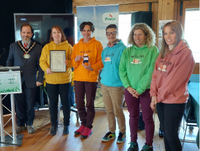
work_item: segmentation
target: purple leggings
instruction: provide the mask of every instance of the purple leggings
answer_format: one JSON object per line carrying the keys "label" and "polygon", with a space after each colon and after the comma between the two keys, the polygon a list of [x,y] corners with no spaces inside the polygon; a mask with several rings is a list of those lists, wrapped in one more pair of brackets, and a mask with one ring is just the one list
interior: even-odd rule
{"label": "purple leggings", "polygon": [[138,121],[139,117],[139,104],[141,104],[143,119],[143,120],[145,124],[146,142],[146,144],[151,145],[152,145],[153,141],[154,131],[153,111],[150,107],[151,100],[149,92],[149,89],[146,90],[146,91],[137,98],[133,97],[126,89],[125,92],[125,98],[129,113],[130,113],[129,117],[129,121],[131,136],[131,141],[137,142]]}

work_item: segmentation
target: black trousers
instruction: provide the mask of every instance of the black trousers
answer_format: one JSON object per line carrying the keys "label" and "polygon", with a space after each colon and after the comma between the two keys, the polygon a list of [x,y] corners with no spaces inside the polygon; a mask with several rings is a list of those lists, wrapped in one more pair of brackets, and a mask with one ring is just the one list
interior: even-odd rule
{"label": "black trousers", "polygon": [[160,122],[162,128],[164,133],[164,137],[165,149],[167,151],[180,151],[182,150],[180,141],[178,135],[178,131],[180,124],[184,111],[185,107],[185,103],[181,104],[170,104],[158,103],[157,106],[157,111]]}
{"label": "black trousers", "polygon": [[17,119],[17,125],[20,126],[31,125],[33,124],[33,121],[35,117],[34,107],[36,92],[36,87],[32,88],[27,88],[26,83],[25,85],[25,81],[22,85],[22,93],[20,94],[15,94],[14,96],[15,100],[15,104]]}
{"label": "black trousers", "polygon": [[69,95],[70,91],[71,83],[61,84],[48,84],[47,82],[46,88],[47,86],[47,91],[50,101],[50,107],[51,125],[53,126],[57,126],[58,122],[58,94],[60,94],[61,100],[61,102],[63,106],[63,111],[64,119],[63,117],[64,124],[65,126],[69,126],[70,116],[70,112]]}

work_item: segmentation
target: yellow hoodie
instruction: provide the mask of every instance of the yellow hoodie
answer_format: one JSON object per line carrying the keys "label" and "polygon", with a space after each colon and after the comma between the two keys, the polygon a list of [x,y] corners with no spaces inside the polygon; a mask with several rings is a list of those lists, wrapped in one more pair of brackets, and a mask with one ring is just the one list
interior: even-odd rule
{"label": "yellow hoodie", "polygon": [[[57,44],[53,41],[52,41],[44,46],[42,50],[42,53],[40,59],[40,66],[45,73],[46,81],[49,84],[62,84],[71,82],[71,67],[72,69],[71,61],[72,47],[68,42],[67,40],[59,44]],[[65,50],[66,52],[66,59],[67,61],[66,72],[57,73],[47,74],[46,75],[46,71],[49,67],[50,69],[50,50]]]}
{"label": "yellow hoodie", "polygon": [[[103,66],[103,64],[101,58],[101,53],[103,49],[102,44],[93,37],[89,42],[85,43],[83,42],[83,38],[76,44],[73,47],[72,57],[71,57],[73,68],[74,66],[74,81],[94,82],[96,82],[98,81],[98,77],[99,71]],[[90,71],[84,68],[82,64],[83,60],[83,59],[77,62],[73,60],[75,59],[77,55],[83,56],[85,55],[89,56],[89,60],[90,64],[93,69],[93,71]]]}

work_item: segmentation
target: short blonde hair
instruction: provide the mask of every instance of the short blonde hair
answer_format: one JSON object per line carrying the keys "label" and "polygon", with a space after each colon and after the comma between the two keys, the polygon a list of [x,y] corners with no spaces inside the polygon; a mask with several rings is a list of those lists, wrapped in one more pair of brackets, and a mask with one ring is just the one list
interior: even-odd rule
{"label": "short blonde hair", "polygon": [[128,44],[136,45],[136,44],[133,38],[134,32],[135,30],[140,29],[143,31],[146,37],[146,39],[144,43],[146,45],[149,47],[153,46],[155,45],[156,37],[154,32],[147,24],[143,23],[138,23],[134,24],[134,25],[129,34],[128,40]]}
{"label": "short blonde hair", "polygon": [[167,23],[163,26],[162,31],[162,43],[160,52],[161,56],[161,58],[164,58],[167,52],[168,46],[166,42],[165,43],[164,34],[165,31],[164,31],[167,26],[171,28],[170,29],[176,33],[176,40],[175,47],[177,46],[179,42],[183,39],[183,28],[180,22],[176,21],[172,21]]}

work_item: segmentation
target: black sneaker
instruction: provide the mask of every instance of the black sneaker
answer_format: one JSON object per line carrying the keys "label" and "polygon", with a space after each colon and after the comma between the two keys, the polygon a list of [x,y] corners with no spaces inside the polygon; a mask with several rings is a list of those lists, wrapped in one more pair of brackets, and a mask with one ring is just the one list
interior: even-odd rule
{"label": "black sneaker", "polygon": [[113,139],[115,139],[115,133],[107,132],[103,138],[102,139],[103,142],[107,142]]}
{"label": "black sneaker", "polygon": [[142,149],[141,151],[153,151],[153,147],[146,144],[145,144]]}
{"label": "black sneaker", "polygon": [[120,131],[118,138],[117,139],[117,143],[123,143],[125,140],[125,133],[121,133]]}
{"label": "black sneaker", "polygon": [[129,146],[128,151],[138,151],[139,150],[137,142],[130,142],[130,148]]}

